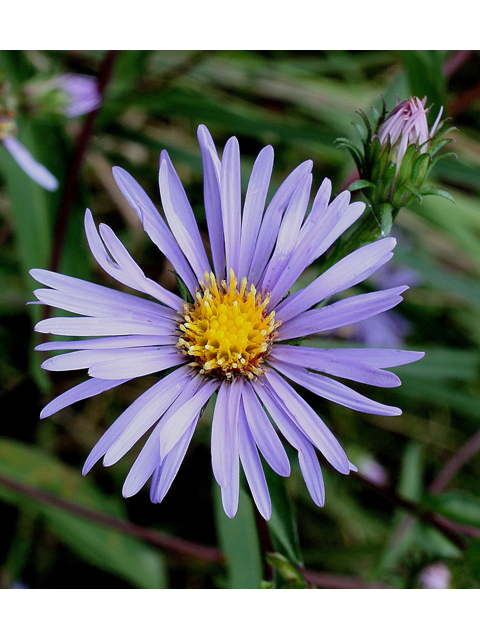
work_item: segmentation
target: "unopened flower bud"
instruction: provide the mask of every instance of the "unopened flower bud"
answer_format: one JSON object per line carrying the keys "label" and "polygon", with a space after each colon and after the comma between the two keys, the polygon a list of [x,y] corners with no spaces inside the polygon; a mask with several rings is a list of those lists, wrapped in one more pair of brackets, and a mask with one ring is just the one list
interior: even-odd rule
{"label": "unopened flower bud", "polygon": [[451,139],[444,137],[452,128],[445,129],[445,121],[440,120],[444,109],[440,108],[433,126],[429,128],[427,118],[430,108],[425,109],[426,98],[411,97],[397,105],[387,117],[385,102],[381,114],[376,114],[376,120],[372,124],[365,114],[359,111],[365,126],[355,125],[361,136],[363,149],[359,148],[347,139],[339,139],[339,143],[348,148],[358,168],[359,176],[349,187],[350,191],[361,190],[370,205],[375,219],[381,227],[381,235],[389,235],[391,225],[400,208],[417,199],[421,202],[424,195],[438,195],[452,199],[449,193],[442,189],[424,186],[425,181],[431,169],[439,158],[446,155],[434,157]]}

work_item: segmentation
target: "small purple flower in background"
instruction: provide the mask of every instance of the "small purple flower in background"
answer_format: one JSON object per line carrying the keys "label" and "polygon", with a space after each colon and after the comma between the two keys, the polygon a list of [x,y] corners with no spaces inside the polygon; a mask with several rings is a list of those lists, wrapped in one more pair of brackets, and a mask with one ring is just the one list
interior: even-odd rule
{"label": "small purple flower in background", "polygon": [[388,485],[388,474],[385,468],[373,458],[365,456],[358,461],[358,470],[359,474],[374,484],[381,487]]}
{"label": "small purple flower in background", "polygon": [[429,589],[447,589],[450,587],[451,573],[447,566],[441,562],[436,562],[424,568],[420,574],[419,581],[422,588]]}
{"label": "small purple flower in background", "polygon": [[390,259],[397,240],[388,237],[356,250],[293,295],[284,297],[304,270],[335,243],[336,239],[360,217],[365,205],[351,202],[347,191],[330,202],[331,182],[324,180],[306,217],[312,181],[312,161],[302,163],[287,177],[265,208],[273,161],[273,148],[265,146],[254,163],[242,209],[239,148],[237,138],[229,139],[220,159],[207,127],[197,129],[204,170],[204,200],[212,262],[208,258],[195,218],[180,180],[165,150],[160,157],[159,185],[166,223],[140,185],[122,168],[114,167],[114,176],[121,191],[140,218],[148,235],[172,264],[190,296],[188,303],[145,276],[110,227],[101,224],[98,231],[90,211],[86,211],[85,226],[89,247],[100,266],[116,280],[153,298],[147,299],[41,269],[31,270],[32,277],[48,287],[34,291],[39,302],[80,315],[45,319],[36,325],[37,332],[86,338],[78,341],[42,343],[37,350],[73,350],[47,359],[42,366],[51,371],[87,369],[90,378],[52,400],[40,414],[45,418],[65,407],[141,376],[162,372],[162,376],[117,418],[91,451],[82,470],[85,475],[101,457],[107,466],[119,461],[149,430],[149,434],[124,483],[123,496],[134,496],[151,477],[150,494],[152,502],[161,502],[179,469],[204,406],[217,393],[211,429],[212,472],[220,486],[225,513],[232,518],[237,511],[239,492],[239,466],[241,462],[254,500],[264,519],[271,517],[271,503],[259,452],[276,473],[289,476],[290,462],[276,429],[297,450],[300,468],[313,501],[320,506],[324,504],[324,482],[315,447],[340,474],[357,470],[325,423],[294,388],[291,381],[324,398],[361,412],[392,416],[399,415],[401,410],[370,399],[330,376],[381,387],[398,387],[400,378],[384,369],[418,360],[423,353],[382,349],[323,349],[287,343],[371,317],[398,305],[405,286],[355,296],[315,309],[321,301],[362,281]]}
{"label": "small purple flower in background", "polygon": [[41,186],[50,191],[55,191],[58,187],[58,180],[42,165],[35,159],[32,155],[13,135],[15,128],[15,124],[12,118],[4,115],[0,115],[0,142],[6,149],[25,173]]}
{"label": "small purple flower in background", "polygon": [[410,97],[409,99],[397,104],[379,129],[377,134],[382,148],[388,140],[394,153],[397,170],[399,170],[406,151],[409,145],[414,144],[422,152],[427,150],[423,148],[427,142],[433,138],[443,112],[442,106],[432,127],[429,131],[427,120],[428,109],[425,109],[426,97],[421,100],[417,97]]}
{"label": "small purple flower in background", "polygon": [[98,88],[97,79],[91,76],[79,74],[70,73],[68,74],[63,74],[54,78],[50,82],[50,86],[56,87],[62,90],[67,97],[68,103],[64,108],[64,112],[67,117],[71,118],[83,115],[97,109],[100,105],[101,100]]}

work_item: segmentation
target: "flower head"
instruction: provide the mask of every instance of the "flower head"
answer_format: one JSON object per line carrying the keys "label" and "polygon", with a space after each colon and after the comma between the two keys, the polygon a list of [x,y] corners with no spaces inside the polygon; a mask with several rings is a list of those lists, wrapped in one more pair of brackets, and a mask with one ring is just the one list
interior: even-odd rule
{"label": "flower head", "polygon": [[101,101],[99,92],[97,79],[91,76],[80,74],[69,73],[57,76],[51,80],[51,85],[60,88],[67,98],[67,103],[64,108],[64,112],[67,117],[71,118],[83,115],[92,111],[98,108]]}
{"label": "flower head", "polygon": [[24,96],[29,109],[48,114],[62,114],[69,118],[81,116],[98,108],[101,102],[97,79],[92,76],[82,74],[66,73],[46,79],[34,80],[24,85]]}
{"label": "flower head", "polygon": [[373,124],[361,110],[364,127],[357,125],[361,138],[363,148],[359,148],[347,139],[338,139],[339,143],[348,148],[357,166],[360,178],[350,185],[349,190],[362,189],[377,219],[380,220],[387,206],[391,211],[382,223],[382,230],[389,233],[392,221],[400,208],[407,205],[415,199],[421,200],[424,195],[438,195],[452,199],[449,193],[444,190],[424,185],[426,178],[437,160],[449,154],[437,156],[438,152],[452,139],[444,137],[453,128],[446,128],[445,121],[440,120],[444,107],[440,107],[437,117],[431,128],[428,127],[427,118],[430,108],[425,109],[426,98],[411,97],[397,104],[388,116],[384,101],[382,114],[377,114]]}
{"label": "flower head", "polygon": [[432,139],[439,123],[444,107],[440,108],[438,115],[434,124],[429,131],[427,120],[428,110],[425,110],[426,97],[421,100],[417,97],[411,97],[398,104],[392,111],[380,127],[377,134],[382,148],[387,146],[394,151],[395,161],[398,170],[409,145],[414,145],[417,149],[422,150],[428,141]]}
{"label": "flower head", "polygon": [[273,163],[273,148],[265,146],[255,161],[242,208],[239,146],[235,137],[229,140],[220,159],[207,127],[199,126],[198,134],[204,169],[204,203],[211,255],[209,259],[185,191],[166,151],[160,155],[159,185],[165,220],[140,185],[124,169],[114,168],[116,183],[141,220],[147,233],[173,266],[186,291],[186,301],[145,276],[108,225],[97,227],[88,209],[85,218],[86,235],[92,253],[104,270],[118,281],[146,295],[148,299],[37,268],[30,274],[47,287],[34,291],[38,301],[79,315],[39,321],[36,331],[66,336],[81,336],[83,340],[43,343],[36,349],[71,351],[46,359],[42,368],[59,371],[87,368],[90,378],[51,401],[41,413],[44,418],[73,403],[147,374],[160,374],[159,379],[121,414],[99,440],[85,462],[84,474],[101,458],[106,466],[117,462],[145,433],[150,432],[122,487],[124,496],[134,495],[151,477],[150,494],[153,503],[162,501],[181,464],[205,404],[216,394],[211,431],[212,468],[221,490],[225,512],[232,518],[238,505],[240,461],[258,509],[266,519],[271,516],[271,503],[259,453],[278,475],[289,476],[291,466],[280,435],[297,451],[300,465],[309,492],[317,505],[324,504],[324,486],[316,449],[343,475],[355,469],[330,429],[292,385],[297,384],[322,397],[359,411],[394,416],[402,411],[370,399],[333,378],[342,378],[381,387],[399,386],[399,377],[383,369],[417,360],[424,354],[384,349],[323,349],[287,343],[381,313],[399,303],[404,286],[347,298],[316,309],[318,303],[362,281],[391,258],[395,240],[389,237],[354,251],[295,294],[286,295],[301,273],[331,246],[361,214],[365,205],[351,202],[346,191],[330,202],[331,182],[323,181],[306,216],[312,181],[312,161],[303,162],[285,180],[265,207]]}

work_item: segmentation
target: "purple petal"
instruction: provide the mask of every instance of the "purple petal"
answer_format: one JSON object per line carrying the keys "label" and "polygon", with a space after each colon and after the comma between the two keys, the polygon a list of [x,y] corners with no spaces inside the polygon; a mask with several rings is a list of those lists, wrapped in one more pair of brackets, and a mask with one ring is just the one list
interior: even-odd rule
{"label": "purple petal", "polygon": [[141,186],[124,170],[119,167],[113,167],[113,174],[116,181],[125,198],[136,212],[141,221],[146,232],[162,253],[171,263],[193,296],[197,285],[197,280],[180,247],[155,206]]}
{"label": "purple petal", "polygon": [[242,378],[238,378],[234,383],[223,382],[220,387],[215,406],[212,424],[211,441],[212,468],[216,480],[221,487],[227,487],[234,480],[236,459],[238,463],[238,435],[237,424],[240,400],[244,382]]}
{"label": "purple petal", "polygon": [[110,318],[72,317],[56,317],[43,320],[37,323],[34,330],[41,333],[52,333],[57,335],[72,336],[88,336],[129,335],[149,335],[168,336],[172,335],[171,327],[159,321],[155,322],[148,320],[124,320],[114,317]]}
{"label": "purple petal", "polygon": [[[185,455],[193,435],[200,413],[198,413],[190,425],[177,443],[165,457],[161,465],[157,481],[155,497],[154,502],[161,502],[169,489],[174,479],[177,474]],[[159,454],[159,447],[157,442],[157,450]]]}
{"label": "purple petal", "polygon": [[[265,273],[261,281],[262,288],[267,291],[272,291],[280,275],[284,270],[290,259],[292,251],[297,241],[299,230],[304,217],[308,203],[312,181],[312,174],[306,174],[297,187],[289,203],[281,224],[278,234],[274,252],[266,268]],[[275,306],[276,302],[272,300],[271,305]]]}
{"label": "purple petal", "polygon": [[160,396],[172,386],[176,385],[184,379],[188,380],[188,375],[189,367],[184,367],[174,371],[151,387],[137,398],[114,422],[107,430],[95,445],[87,458],[81,473],[85,476],[93,466],[109,449],[121,435],[135,417],[149,402],[153,401]]}
{"label": "purple petal", "polygon": [[90,249],[98,263],[106,272],[118,281],[132,288],[148,293],[168,306],[177,309],[181,308],[182,300],[150,279],[145,277],[143,273],[130,256],[113,232],[103,224],[102,228],[109,241],[109,250],[115,253],[113,257],[119,259],[122,263],[122,267],[107,253],[101,237],[96,228],[91,211],[87,209],[85,215],[85,231]]}
{"label": "purple petal", "polygon": [[239,448],[239,454],[243,469],[255,503],[260,513],[266,520],[270,519],[272,510],[270,497],[261,461],[252,435],[249,428],[242,403],[239,412],[238,426]]}
{"label": "purple petal", "polygon": [[275,311],[284,322],[310,308],[327,298],[357,284],[367,278],[380,266],[390,259],[393,255],[392,251],[396,243],[395,238],[386,238],[365,246],[364,246],[345,257],[327,270],[306,287],[290,296],[279,304]]}
{"label": "purple petal", "polygon": [[225,250],[227,278],[229,277],[229,270],[233,269],[236,275],[238,272],[240,248],[241,226],[241,194],[240,171],[240,155],[238,142],[236,138],[232,137],[227,141],[222,158],[220,189],[223,225],[225,241]]}
{"label": "purple petal", "polygon": [[204,199],[205,213],[214,268],[217,279],[222,279],[225,275],[225,246],[220,191],[220,164],[214,143],[208,130],[203,124],[198,127],[197,135],[201,151],[204,177]]}
{"label": "purple petal", "polygon": [[259,154],[254,164],[248,185],[243,212],[238,276],[240,280],[249,273],[264,210],[267,194],[273,167],[274,154],[272,146],[266,146]]}
{"label": "purple petal", "polygon": [[201,240],[196,237],[199,236],[198,228],[196,224],[188,226],[189,215],[180,215],[181,210],[185,214],[187,210],[183,210],[185,203],[184,199],[180,193],[175,189],[176,183],[174,176],[176,176],[168,161],[164,158],[160,164],[159,180],[162,203],[164,211],[170,227],[175,238],[191,266],[191,267],[198,281],[203,280],[205,272],[210,272],[210,268],[203,244]]}
{"label": "purple petal", "polygon": [[344,474],[348,474],[350,470],[347,456],[337,440],[322,420],[294,389],[276,371],[268,370],[264,376],[269,387],[274,393],[277,403],[296,425],[299,430],[316,446],[335,469]]}
{"label": "purple petal", "polygon": [[81,383],[61,394],[47,404],[40,414],[40,418],[45,418],[50,416],[64,408],[84,399],[94,396],[116,387],[128,381],[128,379],[118,380],[113,381],[97,379],[90,379]]}
{"label": "purple petal", "polygon": [[125,480],[122,490],[123,497],[127,498],[133,496],[142,488],[153,473],[155,469],[159,464],[160,457],[159,452],[159,443],[158,445],[159,433],[157,427],[155,427],[140,452],[133,464]]}
{"label": "purple petal", "polygon": [[[278,340],[282,341],[300,337],[304,337],[311,334],[329,330],[356,322],[390,309],[400,303],[402,299],[400,294],[409,288],[405,286],[371,293],[357,295],[334,303],[320,309],[315,309],[303,312],[279,327],[278,331],[279,335]],[[282,320],[281,313],[278,313],[278,320]]]}
{"label": "purple petal", "polygon": [[250,383],[245,383],[242,393],[243,404],[248,425],[254,439],[260,451],[271,468],[278,474],[285,477],[290,475],[290,463],[283,446],[273,426],[264,411]]}
{"label": "purple petal", "polygon": [[54,191],[58,188],[58,181],[45,167],[35,160],[31,154],[17,139],[10,136],[7,136],[2,139],[2,143],[7,150],[12,156],[24,172],[28,175],[41,186],[47,190]]}
{"label": "purple petal", "polygon": [[220,381],[212,379],[210,380],[205,380],[198,374],[199,381],[201,385],[196,392],[194,396],[184,403],[165,423],[162,427],[160,435],[160,455],[161,461],[169,453],[187,430],[194,420],[197,415],[210,398],[214,392],[220,385]]}
{"label": "purple petal", "polygon": [[287,206],[289,201],[298,185],[305,175],[311,171],[313,165],[312,161],[308,160],[297,167],[285,180],[276,192],[267,208],[258,234],[257,241],[248,279],[250,283],[257,285],[260,278],[268,262],[277,237],[283,213]]}
{"label": "purple petal", "polygon": [[303,368],[298,366],[289,365],[275,361],[273,365],[278,371],[297,383],[316,394],[327,399],[355,410],[378,415],[387,415],[392,416],[401,415],[401,411],[399,408],[388,406],[372,400],[362,395],[339,382],[318,374],[310,372]]}
{"label": "purple petal", "polygon": [[[142,400],[134,414],[130,415],[128,421],[124,426],[122,432],[108,448],[104,458],[104,466],[109,466],[117,462],[163,415],[177,398],[191,383],[191,379],[183,367],[178,372],[176,376],[172,375],[162,379],[152,388],[141,396]],[[164,383],[168,377],[168,385]]]}
{"label": "purple petal", "polygon": [[32,269],[30,272],[31,276],[39,282],[52,288],[68,295],[76,296],[80,300],[87,300],[104,301],[111,309],[115,308],[118,313],[122,310],[130,311],[136,318],[140,312],[171,318],[176,318],[177,311],[165,306],[149,300],[123,292],[72,277],[41,269]]}
{"label": "purple petal", "polygon": [[158,346],[175,344],[178,340],[178,336],[165,336],[143,335],[138,336],[133,335],[131,336],[117,336],[100,338],[66,341],[52,341],[41,343],[35,347],[36,351],[70,350],[77,349],[120,349],[136,347]]}
{"label": "purple petal", "polygon": [[322,471],[318,459],[313,447],[307,442],[303,448],[298,453],[299,464],[309,493],[313,500],[318,506],[322,507],[325,502],[325,492]]}
{"label": "purple petal", "polygon": [[347,348],[345,349],[331,349],[324,351],[335,351],[336,357],[348,360],[358,360],[363,362],[369,366],[381,368],[388,368],[411,363],[416,361],[424,357],[425,353],[421,352],[403,350],[389,349],[365,348]]}
{"label": "purple petal", "polygon": [[[138,377],[155,373],[183,364],[188,361],[187,357],[178,353],[178,350],[172,350],[168,347],[162,347],[156,348],[152,347],[149,351],[143,349],[133,350],[139,352],[134,354],[119,354],[116,360],[110,360],[91,365],[87,373],[92,377],[107,379],[130,378]],[[142,356],[140,352],[145,352]]]}
{"label": "purple petal", "polygon": [[364,364],[360,357],[356,359],[352,357],[350,361],[346,356],[337,357],[336,349],[327,350],[318,348],[287,345],[275,345],[271,355],[275,361],[279,361],[288,364],[298,365],[335,376],[348,379],[367,384],[382,387],[395,387],[401,384],[399,378],[393,373],[384,371],[372,366]]}

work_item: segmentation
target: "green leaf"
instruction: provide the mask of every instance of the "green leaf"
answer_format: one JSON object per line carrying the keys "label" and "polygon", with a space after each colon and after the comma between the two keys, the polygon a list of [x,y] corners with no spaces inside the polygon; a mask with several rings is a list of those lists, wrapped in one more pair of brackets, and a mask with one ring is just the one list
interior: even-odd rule
{"label": "green leaf", "polygon": [[480,497],[470,494],[458,491],[452,491],[434,495],[428,494],[422,502],[424,506],[456,522],[476,527],[480,527]]}
{"label": "green leaf", "polygon": [[[165,570],[161,554],[139,539],[53,505],[31,498],[20,492],[0,485],[0,498],[18,506],[34,509],[61,540],[86,561],[117,575],[137,587],[157,589],[165,587]],[[125,518],[123,504],[107,497],[87,479],[83,478],[80,473],[57,460],[37,447],[0,437],[0,473],[33,488],[42,490],[80,506],[84,506],[102,513]]]}
{"label": "green leaf", "polygon": [[258,589],[263,576],[261,555],[252,503],[246,493],[241,488],[238,511],[234,518],[230,519],[223,510],[220,487],[214,482],[215,519],[220,546],[227,560],[227,586],[231,589]]}

